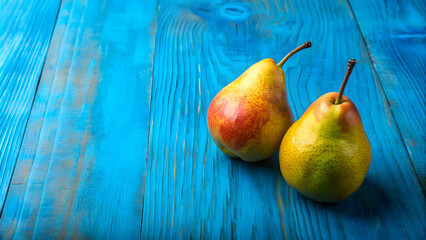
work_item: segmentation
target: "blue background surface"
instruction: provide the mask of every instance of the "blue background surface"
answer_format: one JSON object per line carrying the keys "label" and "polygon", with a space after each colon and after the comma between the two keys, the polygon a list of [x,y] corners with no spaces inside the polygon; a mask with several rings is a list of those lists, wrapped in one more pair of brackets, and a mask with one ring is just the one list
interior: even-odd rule
{"label": "blue background surface", "polygon": [[[421,0],[368,0],[294,0],[232,1],[160,0],[156,1],[80,0],[0,0],[0,239],[50,239],[54,238],[125,239],[179,238],[240,239],[426,239],[426,206],[424,193],[426,189],[425,99],[426,85],[426,3]],[[265,58],[281,59],[288,51],[309,40],[314,45],[292,57],[284,66],[289,102],[296,119],[322,94],[339,89],[348,58],[356,58],[358,62],[344,93],[357,105],[372,147],[372,163],[363,185],[349,198],[337,204],[322,204],[303,197],[285,183],[279,170],[278,155],[254,164],[228,158],[216,147],[207,130],[206,115],[210,100],[224,87],[255,62]]]}

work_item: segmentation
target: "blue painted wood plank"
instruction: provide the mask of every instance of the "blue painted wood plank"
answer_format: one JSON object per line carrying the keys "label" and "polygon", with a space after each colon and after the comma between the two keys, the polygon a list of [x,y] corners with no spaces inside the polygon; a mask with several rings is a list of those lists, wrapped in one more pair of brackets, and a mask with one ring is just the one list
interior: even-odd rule
{"label": "blue painted wood plank", "polygon": [[[132,6],[99,2],[78,2],[64,1],[49,54],[0,225],[1,237],[32,238],[105,238],[135,237],[148,238],[281,238],[361,239],[366,238],[422,238],[425,234],[425,201],[400,137],[378,79],[349,8],[345,3],[326,1],[275,2],[257,1],[242,3],[179,1],[162,1],[159,6],[158,27],[150,25],[155,17],[155,4],[148,6],[138,3]],[[290,103],[298,118],[320,94],[338,89],[348,57],[356,57],[359,63],[348,85],[347,94],[358,106],[373,147],[372,167],[363,186],[349,199],[334,205],[319,204],[305,198],[288,188],[280,174],[276,156],[264,162],[252,164],[230,159],[221,153],[208,135],[205,120],[208,104],[215,94],[254,62],[266,57],[281,59],[283,54],[309,38],[315,45],[296,56],[285,65]],[[157,28],[151,115],[149,109],[152,46],[153,39],[150,35]],[[148,115],[150,119],[148,155],[145,162]],[[131,27],[137,21],[140,25]]]}
{"label": "blue painted wood plank", "polygon": [[91,1],[63,0],[47,58],[10,189],[5,205],[0,225],[0,238],[35,239],[72,238],[103,239],[107,237],[115,239],[134,239],[139,237],[142,217],[145,167],[146,160],[153,58],[157,5],[155,1],[111,1],[95,0]]}
{"label": "blue painted wood plank", "polygon": [[369,50],[369,54],[379,78],[392,112],[405,143],[415,170],[425,193],[426,189],[426,95],[426,2],[422,0],[395,1],[397,0],[383,1],[373,0],[375,1],[350,1],[354,13]]}
{"label": "blue painted wood plank", "polygon": [[29,115],[49,45],[60,3],[60,0],[36,1],[2,1],[0,4],[0,216],[11,180]]}
{"label": "blue painted wood plank", "polygon": [[[161,0],[159,4],[150,122],[149,147],[145,187],[142,229],[142,238],[192,238],[283,239],[383,239],[387,238],[404,239],[420,239],[425,237],[425,199],[410,163],[409,158],[369,55],[349,6],[345,1],[249,1],[245,2],[209,1],[173,1]],[[281,176],[276,155],[266,161],[254,164],[228,158],[217,148],[208,134],[206,123],[206,114],[210,101],[218,91],[241,74],[250,65],[264,58],[270,57],[279,60],[289,51],[307,40],[312,40],[313,47],[294,56],[284,67],[290,104],[298,119],[314,100],[326,92],[338,91],[349,58],[356,58],[358,62],[345,93],[357,105],[372,145],[373,157],[370,170],[361,188],[350,198],[337,204],[320,204],[307,199],[288,187]]]}

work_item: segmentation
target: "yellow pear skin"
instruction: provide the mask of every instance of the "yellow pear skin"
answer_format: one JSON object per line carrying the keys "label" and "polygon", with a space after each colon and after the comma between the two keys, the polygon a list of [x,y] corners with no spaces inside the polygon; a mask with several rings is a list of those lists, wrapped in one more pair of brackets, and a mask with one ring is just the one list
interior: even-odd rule
{"label": "yellow pear skin", "polygon": [[278,148],[281,140],[284,134],[293,122],[293,117],[289,106],[286,100],[285,80],[283,71],[278,67],[273,59],[265,59],[253,65],[242,74],[241,76],[221,90],[212,101],[208,110],[207,120],[210,133],[213,139],[220,149],[226,154],[231,157],[238,157],[246,161],[252,162],[261,160],[266,158],[273,154]]}
{"label": "yellow pear skin", "polygon": [[[304,195],[319,202],[338,202],[348,197],[360,187],[368,171],[371,161],[371,148],[358,111],[353,102],[343,95],[343,91],[346,84],[344,80],[340,93],[328,93],[317,99],[295,123],[289,128],[282,141],[279,154],[280,168],[284,178],[289,185]],[[353,67],[355,61],[351,59]]]}
{"label": "yellow pear skin", "polygon": [[309,41],[287,55],[278,65],[273,59],[265,59],[256,63],[246,70],[242,75],[222,89],[213,99],[209,107],[207,114],[207,122],[209,131],[212,138],[221,151],[233,158],[237,157],[245,161],[252,162],[263,160],[269,157],[276,152],[285,133],[294,121],[293,116],[287,101],[285,77],[282,66],[287,59],[296,52],[300,50],[311,46]]}

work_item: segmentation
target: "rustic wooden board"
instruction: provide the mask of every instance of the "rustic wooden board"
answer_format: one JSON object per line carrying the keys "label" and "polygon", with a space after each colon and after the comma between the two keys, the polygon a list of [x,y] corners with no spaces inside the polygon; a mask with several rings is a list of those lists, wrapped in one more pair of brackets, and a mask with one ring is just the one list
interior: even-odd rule
{"label": "rustic wooden board", "polygon": [[0,238],[5,239],[12,237],[19,239],[74,238],[98,238],[134,239],[139,237],[142,217],[144,176],[146,158],[154,41],[156,25],[155,18],[157,3],[153,1],[102,1],[63,0],[60,12],[21,150],[1,219]]}
{"label": "rustic wooden board", "polygon": [[371,1],[350,1],[353,11],[368,47],[370,57],[378,74],[389,105],[404,141],[412,162],[424,191],[426,191],[426,108],[426,32],[426,2],[422,0],[396,1],[398,0],[382,1],[377,0]]}
{"label": "rustic wooden board", "polygon": [[0,1],[0,38],[0,216],[11,180],[28,119],[47,52],[60,4],[60,0],[48,0],[44,1]]}
{"label": "rustic wooden board", "polygon": [[[350,9],[345,1],[307,1],[256,1],[228,3],[204,1],[160,1],[159,6],[152,94],[149,147],[143,214],[142,238],[214,238],[261,239],[274,238],[303,239],[349,239],[418,238],[425,237],[425,201],[408,156],[368,53]],[[314,46],[292,58],[285,66],[290,104],[298,118],[318,96],[330,91],[337,91],[343,78],[347,60],[353,57],[359,60],[345,93],[358,105],[368,135],[372,144],[373,156],[371,168],[363,185],[352,197],[338,204],[329,205],[317,203],[303,197],[288,187],[279,172],[277,156],[261,163],[251,164],[228,158],[218,150],[209,136],[206,125],[206,112],[212,98],[223,87],[241,74],[249,65],[268,56],[280,60],[287,51],[310,39]]]}
{"label": "rustic wooden board", "polygon": [[[381,79],[377,73],[355,19],[347,2],[338,0],[254,1],[241,2],[178,0],[142,1],[63,0],[58,20],[5,205],[0,221],[0,238],[84,238],[143,239],[160,238],[317,239],[425,239],[425,200],[389,104]],[[265,161],[252,164],[228,158],[219,151],[208,134],[206,123],[207,108],[214,95],[256,61],[269,57],[280,60],[288,51],[310,39],[314,47],[297,54],[284,67],[290,104],[297,119],[315,99],[326,92],[338,90],[349,58],[356,58],[358,63],[347,87],[346,94],[358,107],[372,146],[373,156],[371,168],[363,185],[352,197],[337,204],[322,204],[311,201],[289,188],[280,174],[277,154]]]}

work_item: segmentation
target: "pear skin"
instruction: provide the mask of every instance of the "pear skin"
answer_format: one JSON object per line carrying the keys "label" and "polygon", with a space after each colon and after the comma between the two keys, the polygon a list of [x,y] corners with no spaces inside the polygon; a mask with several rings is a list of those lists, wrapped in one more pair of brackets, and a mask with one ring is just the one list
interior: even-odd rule
{"label": "pear skin", "polygon": [[253,65],[242,74],[241,76],[221,90],[213,99],[208,110],[207,119],[209,131],[213,139],[220,149],[226,154],[231,157],[238,157],[246,161],[252,162],[261,160],[266,158],[273,154],[278,148],[281,140],[284,134],[293,122],[293,116],[287,101],[285,85],[285,79],[283,71],[278,67],[273,59],[265,59]]}
{"label": "pear skin", "polygon": [[269,157],[276,152],[285,133],[293,122],[293,116],[287,100],[285,78],[283,70],[281,68],[285,61],[296,52],[300,50],[311,46],[310,41],[289,53],[278,65],[273,59],[265,59],[256,63],[246,70],[242,75],[222,89],[213,99],[209,107],[207,115],[207,122],[209,131],[212,138],[221,151],[233,158],[237,157],[245,161],[252,162],[263,160]]}
{"label": "pear skin", "polygon": [[[360,187],[368,171],[371,161],[371,148],[358,111],[353,102],[344,95],[341,87],[341,94],[332,92],[322,96],[313,103],[300,118],[289,128],[282,141],[279,154],[280,168],[284,178],[290,186],[311,199],[321,202],[338,202],[348,197]],[[343,89],[346,84],[344,80]]]}

